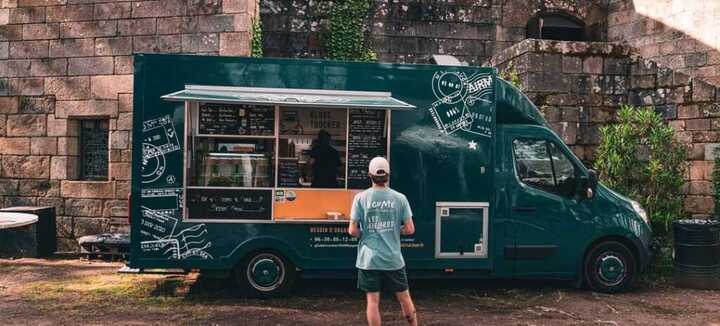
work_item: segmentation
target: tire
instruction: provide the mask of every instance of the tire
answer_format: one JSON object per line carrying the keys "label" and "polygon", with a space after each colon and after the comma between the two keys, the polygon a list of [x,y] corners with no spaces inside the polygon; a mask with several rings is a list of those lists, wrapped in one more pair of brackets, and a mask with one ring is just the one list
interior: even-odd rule
{"label": "tire", "polygon": [[592,291],[607,293],[617,293],[626,291],[633,286],[637,275],[637,262],[635,257],[627,246],[617,241],[606,241],[595,245],[588,253],[584,262],[584,276],[586,283]]}
{"label": "tire", "polygon": [[259,298],[272,298],[287,295],[292,288],[296,278],[296,272],[294,264],[281,254],[273,251],[258,251],[247,256],[235,269],[233,274],[234,278],[240,289],[242,294],[252,297]]}

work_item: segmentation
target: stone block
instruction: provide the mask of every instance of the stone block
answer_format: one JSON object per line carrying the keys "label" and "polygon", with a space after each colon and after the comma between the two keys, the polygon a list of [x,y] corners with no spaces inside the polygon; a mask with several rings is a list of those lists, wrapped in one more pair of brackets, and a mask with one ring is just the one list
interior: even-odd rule
{"label": "stone block", "polygon": [[691,119],[689,120],[685,120],[685,129],[688,130],[692,131],[703,130],[710,130],[710,127],[711,119]]}
{"label": "stone block", "polygon": [[670,120],[669,122],[668,120],[668,125],[676,131],[684,131],[685,129],[685,120]]}
{"label": "stone block", "polygon": [[131,167],[130,163],[111,163],[109,167],[110,179],[112,181],[118,180],[127,181],[131,179]]}
{"label": "stone block", "polygon": [[29,196],[52,197],[58,197],[60,194],[60,185],[58,181],[54,180],[35,180],[29,179],[27,180],[21,180],[19,183],[18,194],[22,196]]}
{"label": "stone block", "polygon": [[134,70],[133,61],[133,57],[131,56],[116,56],[115,59],[115,69],[114,73],[117,74],[133,74]]}
{"label": "stone block", "polygon": [[8,80],[7,88],[8,86],[7,93],[9,95],[27,95],[31,96],[42,95],[44,90],[44,78],[12,78]]}
{"label": "stone block", "polygon": [[0,154],[11,155],[26,155],[30,153],[30,142],[29,138],[25,137],[0,137]]}
{"label": "stone block", "polygon": [[100,37],[115,36],[117,32],[117,21],[111,20],[105,20],[101,21],[73,22],[64,23],[61,27],[60,32],[61,38],[81,38]]}
{"label": "stone block", "polygon": [[0,137],[4,137],[6,134],[6,124],[7,116],[3,114],[0,114]]}
{"label": "stone block", "polygon": [[714,164],[712,161],[690,161],[690,180],[711,180],[712,171]]}
{"label": "stone block", "polygon": [[14,196],[18,194],[18,185],[19,181],[17,180],[5,179],[0,179],[0,195],[5,196]]}
{"label": "stone block", "polygon": [[159,35],[157,36],[138,36],[133,38],[133,49],[135,52],[154,53],[178,53],[182,51],[182,35]]}
{"label": "stone block", "polygon": [[133,89],[133,75],[108,75],[106,76],[95,76],[91,77],[92,97],[96,99],[118,99],[118,93],[131,93]]}
{"label": "stone block", "polygon": [[120,199],[127,200],[130,194],[131,184],[131,182],[127,181],[117,181],[116,184],[116,198]]}
{"label": "stone block", "polygon": [[3,205],[9,207],[16,206],[36,206],[37,201],[37,197],[29,197],[14,196],[10,197],[6,197],[5,205]]}
{"label": "stone block", "polygon": [[[714,142],[720,142],[720,132],[710,131],[697,131],[695,132],[690,132],[690,137],[687,142],[703,143]],[[676,136],[680,136],[678,132]],[[679,139],[686,140],[681,138]]]}
{"label": "stone block", "polygon": [[47,7],[47,22],[71,22],[91,20],[93,19],[93,4],[81,4],[77,5],[57,6]]}
{"label": "stone block", "polygon": [[705,117],[720,117],[720,103],[704,103],[696,105],[700,114],[701,115]]}
{"label": "stone block", "polygon": [[235,15],[212,15],[208,16],[199,16],[198,20],[197,31],[203,33],[231,32],[235,31]]}
{"label": "stone block", "polygon": [[656,76],[654,75],[640,75],[638,76],[632,76],[631,79],[631,88],[636,89],[647,89],[656,87],[655,83],[656,81]]}
{"label": "stone block", "polygon": [[52,96],[35,97],[23,96],[19,96],[19,112],[22,113],[34,114],[47,113],[53,113],[55,110],[55,98]]}
{"label": "stone block", "polygon": [[92,38],[86,38],[84,39],[69,39],[51,40],[50,42],[49,57],[84,57],[93,56],[95,52],[94,41]]}
{"label": "stone block", "polygon": [[110,217],[123,217],[127,218],[129,210],[128,209],[128,204],[127,200],[109,200],[104,202],[104,209],[103,216]]}
{"label": "stone block", "polygon": [[21,59],[38,58],[43,58],[48,57],[49,53],[49,41],[45,40],[40,40],[36,41],[23,41],[11,42],[9,46],[9,58]]}
{"label": "stone block", "polygon": [[79,237],[87,235],[92,235],[106,233],[110,232],[110,225],[108,219],[100,218],[96,218],[102,216],[100,215],[96,216],[88,217],[74,217],[75,225],[75,237]]}
{"label": "stone block", "polygon": [[694,79],[692,83],[692,101],[699,102],[710,102],[715,100],[716,89],[714,86],[704,82],[697,79]]}
{"label": "stone block", "polygon": [[31,60],[8,60],[0,62],[0,72],[3,77],[27,77],[31,75]]}
{"label": "stone block", "polygon": [[60,24],[56,23],[45,23],[41,24],[29,24],[23,25],[23,40],[42,40],[55,39],[59,37]]}
{"label": "stone block", "polygon": [[671,69],[663,67],[659,67],[657,70],[657,86],[660,87],[668,87],[673,85],[673,72]]}
{"label": "stone block", "polygon": [[716,143],[708,143],[706,144],[693,144],[702,148],[703,150],[703,154],[701,158],[699,159],[703,159],[709,161],[715,160],[716,156],[720,156],[720,151],[717,150],[720,148],[720,144]]}
{"label": "stone block", "polygon": [[86,198],[109,199],[115,198],[115,186],[114,182],[106,181],[66,181],[61,181],[61,193],[63,197],[72,198]]}
{"label": "stone block", "polygon": [[57,118],[53,115],[48,115],[47,120],[47,136],[79,136],[79,126],[77,120],[69,120],[64,118],[60,119]]}
{"label": "stone block", "polygon": [[78,157],[74,156],[53,156],[51,161],[50,172],[50,179],[58,180],[77,179],[79,174]]}
{"label": "stone block", "polygon": [[2,176],[10,178],[23,178],[48,179],[50,175],[49,170],[50,162],[50,158],[46,156],[29,156],[25,155],[21,156],[8,156],[3,156],[2,163]]}
{"label": "stone block", "polygon": [[662,104],[664,105],[659,105],[655,106],[655,112],[659,113],[663,119],[667,120],[672,119],[676,119],[678,114],[677,107],[675,104]]}
{"label": "stone block", "polygon": [[77,199],[73,198],[71,199],[66,199],[64,204],[65,208],[65,214],[72,216],[102,216],[102,200],[94,199]]}
{"label": "stone block", "polygon": [[110,134],[110,149],[125,149],[129,148],[130,142],[130,131],[112,131]]}
{"label": "stone block", "polygon": [[31,69],[30,74],[35,77],[48,76],[63,76],[67,74],[67,59],[63,58],[55,59],[49,59],[37,59],[31,61]]}
{"label": "stone block", "polygon": [[46,125],[47,119],[45,114],[18,114],[8,116],[7,121],[7,130],[6,132],[8,136],[42,136],[46,135]]}
{"label": "stone block", "polygon": [[588,57],[584,59],[583,64],[583,72],[593,74],[602,74],[603,72],[603,58],[601,57],[594,56],[592,57]]}
{"label": "stone block", "polygon": [[94,5],[94,19],[98,20],[117,19],[123,19],[131,17],[131,3],[127,2],[123,2],[119,3],[103,3]]}
{"label": "stone block", "polygon": [[707,57],[706,53],[692,53],[684,56],[683,55],[684,66],[687,67],[698,67],[705,66],[707,63]]}
{"label": "stone block", "polygon": [[582,71],[582,59],[578,57],[568,56],[563,56],[562,59],[562,72],[565,73],[581,73]]}
{"label": "stone block", "polygon": [[0,41],[5,41],[22,40],[22,25],[0,25]]}
{"label": "stone block", "polygon": [[76,156],[80,155],[79,148],[79,138],[75,137],[58,137],[57,141],[58,151],[57,155]]}
{"label": "stone block", "polygon": [[56,104],[56,118],[63,118],[102,117],[108,117],[115,118],[118,114],[118,101],[114,100],[86,100],[84,101],[58,101]]}
{"label": "stone block", "polygon": [[223,0],[188,0],[187,5],[187,15],[213,15],[218,14],[222,12],[222,8]]}
{"label": "stone block", "polygon": [[142,1],[134,2],[132,8],[132,17],[136,18],[149,17],[160,17],[181,16],[185,15],[187,2],[184,0],[166,0],[162,1]]}
{"label": "stone block", "polygon": [[115,129],[118,130],[132,130],[132,126],[133,120],[132,113],[119,113],[118,115],[117,124]]}
{"label": "stone block", "polygon": [[250,34],[246,32],[241,32],[237,33],[220,33],[220,55],[241,56],[248,56],[250,53],[250,45],[249,47]]}
{"label": "stone block", "polygon": [[20,7],[46,6],[63,5],[67,3],[67,0],[17,0],[17,5]]}
{"label": "stone block", "polygon": [[688,104],[684,105],[678,105],[678,118],[681,119],[690,119],[697,118],[701,117],[701,115],[697,105],[693,104]]}
{"label": "stone block", "polygon": [[705,213],[713,211],[714,205],[713,198],[710,196],[700,196],[692,195],[686,197],[684,203],[684,208],[687,213]]}
{"label": "stone block", "polygon": [[181,17],[177,17],[157,18],[157,34],[173,34],[196,33],[198,30],[198,24],[199,18],[196,16],[185,16]]}
{"label": "stone block", "polygon": [[57,155],[57,138],[53,137],[32,137],[30,145],[30,151],[32,155]]}
{"label": "stone block", "polygon": [[73,58],[68,59],[68,75],[105,75],[112,74],[114,70],[114,60],[112,56],[103,57],[97,56],[99,57]]}
{"label": "stone block", "polygon": [[17,113],[18,111],[18,98],[16,97],[0,97],[0,114],[10,114]]}
{"label": "stone block", "polygon": [[[95,54],[99,56],[108,55],[127,55],[132,54],[132,37],[114,37],[112,38],[100,38],[96,39],[95,44]],[[108,74],[106,73],[97,73],[100,74]]]}
{"label": "stone block", "polygon": [[[132,112],[133,110],[133,95],[131,94],[119,94],[119,112]],[[0,105],[0,109],[1,111],[1,107]],[[0,100],[2,99],[1,97]]]}
{"label": "stone block", "polygon": [[140,35],[152,35],[156,33],[157,22],[155,18],[145,18],[141,19],[122,20],[118,22],[118,34],[123,36]]}
{"label": "stone block", "polygon": [[218,34],[214,33],[205,33],[201,34],[182,34],[182,52],[188,53],[201,52],[214,52],[219,51],[219,38]]}
{"label": "stone block", "polygon": [[45,7],[25,7],[23,8],[11,8],[9,11],[9,24],[20,24],[37,23],[45,21]]}
{"label": "stone block", "polygon": [[54,207],[56,212],[56,214],[64,214],[64,201],[62,198],[54,197],[40,197],[38,198],[37,199],[37,205],[41,207]]}
{"label": "stone block", "polygon": [[255,7],[255,4],[244,0],[222,0],[222,13],[244,13],[248,12],[251,6]]}
{"label": "stone block", "polygon": [[57,100],[77,100],[88,99],[90,95],[90,77],[84,76],[80,77],[53,77],[47,78],[45,85],[45,93],[49,95],[55,95]]}

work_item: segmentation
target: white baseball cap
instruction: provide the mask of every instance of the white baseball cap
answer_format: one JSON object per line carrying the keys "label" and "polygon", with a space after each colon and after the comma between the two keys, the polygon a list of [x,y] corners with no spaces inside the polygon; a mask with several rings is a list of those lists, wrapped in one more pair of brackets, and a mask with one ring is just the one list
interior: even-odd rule
{"label": "white baseball cap", "polygon": [[384,176],[390,173],[390,169],[388,161],[382,157],[375,157],[370,161],[369,166],[369,174],[376,176]]}

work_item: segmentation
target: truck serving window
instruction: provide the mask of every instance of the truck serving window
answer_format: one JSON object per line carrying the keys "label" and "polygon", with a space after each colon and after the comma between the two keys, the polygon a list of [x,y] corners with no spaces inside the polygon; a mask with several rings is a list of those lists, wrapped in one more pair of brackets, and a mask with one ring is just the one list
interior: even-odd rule
{"label": "truck serving window", "polygon": [[184,219],[196,221],[315,220],[349,220],[352,199],[356,193],[370,186],[367,170],[368,163],[375,156],[389,156],[390,110],[411,110],[414,106],[393,98],[390,93],[378,92],[236,87],[187,85],[185,89],[162,97],[167,100],[185,102],[184,208]]}
{"label": "truck serving window", "polygon": [[575,168],[571,162],[554,143],[539,139],[514,139],[513,146],[517,175],[520,181],[528,185],[533,186],[546,191],[567,196],[574,194],[575,186]]}

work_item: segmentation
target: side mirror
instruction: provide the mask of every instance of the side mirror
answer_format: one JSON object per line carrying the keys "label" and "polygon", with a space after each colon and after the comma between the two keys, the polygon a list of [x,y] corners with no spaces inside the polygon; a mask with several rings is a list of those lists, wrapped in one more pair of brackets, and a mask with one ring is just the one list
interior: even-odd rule
{"label": "side mirror", "polygon": [[587,176],[580,176],[580,182],[578,190],[579,195],[583,198],[592,198],[597,187],[598,182],[597,175],[596,171],[592,170],[588,170]]}

